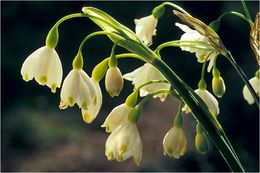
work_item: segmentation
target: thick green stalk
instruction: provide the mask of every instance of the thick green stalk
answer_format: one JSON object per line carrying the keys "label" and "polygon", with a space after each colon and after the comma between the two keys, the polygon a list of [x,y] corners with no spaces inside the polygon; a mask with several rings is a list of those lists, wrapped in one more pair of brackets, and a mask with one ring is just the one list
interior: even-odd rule
{"label": "thick green stalk", "polygon": [[246,4],[244,0],[241,0],[242,5],[246,14],[246,16],[248,20],[252,21],[252,19],[250,15],[249,11]]}

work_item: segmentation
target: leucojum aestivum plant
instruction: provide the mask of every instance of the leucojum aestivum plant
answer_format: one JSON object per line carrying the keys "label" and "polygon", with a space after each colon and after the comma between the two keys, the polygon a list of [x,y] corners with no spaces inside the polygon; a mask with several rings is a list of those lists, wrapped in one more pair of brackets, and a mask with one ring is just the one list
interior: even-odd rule
{"label": "leucojum aestivum plant", "polygon": [[[228,60],[245,85],[241,92],[248,104],[255,104],[259,109],[259,78],[260,72],[257,68],[255,75],[249,80],[233,58],[231,53],[225,46],[216,32],[223,17],[227,15],[233,15],[244,19],[252,29],[249,35],[250,44],[256,58],[258,68],[260,63],[259,36],[260,32],[259,25],[260,12],[256,16],[254,23],[243,0],[242,2],[246,14],[232,11],[225,12],[216,20],[207,25],[193,16],[176,4],[169,2],[164,2],[153,9],[150,15],[134,20],[136,27],[134,32],[120,23],[105,12],[93,7],[82,7],[82,13],[71,14],[59,19],[50,30],[47,36],[45,45],[34,52],[26,59],[21,68],[21,73],[25,82],[34,79],[41,85],[47,85],[54,94],[57,88],[61,87],[60,96],[60,110],[77,104],[81,110],[83,119],[87,123],[91,123],[98,116],[102,103],[102,94],[99,83],[104,77],[106,90],[111,97],[118,96],[123,88],[124,79],[131,81],[134,86],[133,90],[121,105],[117,106],[110,112],[102,126],[110,134],[105,144],[105,154],[109,160],[115,160],[121,162],[133,156],[135,163],[140,166],[142,158],[142,141],[138,129],[138,121],[144,104],[151,99],[158,97],[163,102],[166,97],[172,96],[179,100],[179,107],[171,128],[162,140],[164,154],[177,159],[186,153],[187,141],[183,124],[182,112],[191,113],[197,121],[195,143],[196,149],[203,154],[208,151],[208,138],[215,145],[232,171],[244,172],[243,166],[217,118],[220,112],[217,98],[221,98],[225,93],[226,89],[224,79],[217,66],[217,60],[220,58]],[[63,72],[60,59],[55,50],[59,40],[59,27],[64,21],[78,17],[90,19],[102,29],[90,34],[81,42],[76,55],[72,63],[72,69],[63,80]],[[195,54],[198,62],[202,64],[201,78],[198,82],[198,88],[194,90],[190,87],[163,61],[160,52],[163,48],[171,46]],[[97,65],[92,72],[91,77],[83,70],[84,64],[84,55],[82,50],[86,42],[91,38],[99,35],[107,36],[114,44],[111,50],[111,54]],[[157,22],[163,18],[167,5],[174,9],[171,14],[177,16],[180,20],[175,23],[176,27],[184,32],[181,38],[163,43],[153,50],[148,47],[152,44],[152,37],[156,35]],[[121,59],[132,58],[142,61],[144,65],[129,73],[122,75],[117,62]],[[212,94],[207,89],[208,85],[204,79],[206,71],[212,72]],[[116,47],[123,47],[127,53],[116,54]]]}

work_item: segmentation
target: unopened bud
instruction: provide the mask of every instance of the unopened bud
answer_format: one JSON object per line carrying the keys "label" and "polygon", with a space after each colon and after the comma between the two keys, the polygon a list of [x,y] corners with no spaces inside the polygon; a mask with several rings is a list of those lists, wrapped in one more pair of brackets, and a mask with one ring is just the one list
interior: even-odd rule
{"label": "unopened bud", "polygon": [[138,96],[138,91],[134,91],[134,92],[130,94],[127,98],[125,102],[126,105],[130,107],[134,107],[136,104]]}
{"label": "unopened bud", "polygon": [[203,133],[197,133],[196,136],[195,140],[195,144],[197,151],[198,151],[202,154],[206,154],[208,150],[208,143],[206,135]]}
{"label": "unopened bud", "polygon": [[223,79],[220,75],[219,77],[213,77],[212,82],[212,88],[213,92],[217,97],[221,98],[224,94],[226,90],[225,84]]}
{"label": "unopened bud", "polygon": [[104,60],[97,65],[95,67],[92,72],[92,78],[97,81],[100,81],[105,75],[107,71],[108,67],[108,59],[106,59]]}
{"label": "unopened bud", "polygon": [[123,79],[122,75],[118,67],[110,67],[107,71],[105,79],[105,83],[106,89],[109,94],[111,97],[118,96],[120,93],[123,87],[124,82]]}

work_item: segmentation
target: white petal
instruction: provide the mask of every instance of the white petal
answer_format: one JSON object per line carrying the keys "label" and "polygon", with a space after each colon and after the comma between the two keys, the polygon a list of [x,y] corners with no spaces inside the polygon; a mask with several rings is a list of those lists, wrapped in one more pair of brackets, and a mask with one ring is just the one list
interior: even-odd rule
{"label": "white petal", "polygon": [[215,63],[216,58],[216,56],[217,58],[216,53],[213,53],[213,55],[212,53],[208,59],[210,60],[209,64],[207,68],[207,72],[210,72],[212,68]]}
{"label": "white petal", "polygon": [[[60,59],[58,55],[54,49],[53,50],[52,56],[49,57],[50,65],[47,75],[47,86],[51,88],[53,92],[54,91],[55,91],[57,86],[59,88],[60,88],[62,80],[63,73],[62,66]],[[55,86],[53,85],[56,85],[56,88]],[[55,88],[53,88],[54,86]]]}
{"label": "white petal", "polygon": [[95,93],[94,100],[92,100],[92,102],[88,105],[88,109],[86,110],[82,109],[82,115],[85,122],[90,123],[95,119],[99,112],[102,105],[102,95],[100,87],[98,82],[93,80],[92,78],[95,88]]}
{"label": "white petal", "polygon": [[182,31],[187,32],[192,32],[195,31],[191,29],[186,25],[178,23],[175,23],[176,26],[179,27]]}
{"label": "white petal", "polygon": [[217,116],[219,113],[219,109],[218,102],[214,96],[206,90],[198,89],[194,91],[196,92],[194,93],[197,93],[206,104],[208,107],[210,112],[215,116]]}
{"label": "white petal", "polygon": [[[254,103],[254,99],[249,90],[247,86],[245,85],[243,88],[243,94],[244,98],[250,105]],[[254,90],[257,94],[259,97],[259,92],[260,80],[256,77],[254,77],[250,79],[249,82],[252,86]]]}
{"label": "white petal", "polygon": [[[144,64],[144,65],[138,68],[132,72],[127,74],[123,76],[124,78],[132,81],[133,85],[135,85],[135,87],[139,87],[139,86],[152,80],[166,80],[164,76],[160,73],[161,72],[151,65],[147,63]],[[152,92],[162,89],[170,89],[171,86],[169,84],[163,83],[153,83],[155,84],[150,84],[145,86],[140,89],[140,96],[143,97]],[[166,95],[164,94],[160,94],[155,96],[156,97],[160,97],[161,101],[164,101],[166,97]]]}
{"label": "white petal", "polygon": [[135,30],[136,34],[146,45],[150,46],[152,43],[152,36],[156,34],[156,28],[158,20],[153,17],[153,15],[149,15],[151,16],[144,17],[140,19],[135,19],[135,23],[136,25]]}
{"label": "white petal", "polygon": [[105,121],[102,126],[102,127],[106,127],[106,131],[109,132],[111,132],[121,125],[126,122],[126,120],[128,113],[133,109],[125,104],[121,104],[113,109],[107,117]]}
{"label": "white petal", "polygon": [[33,57],[36,55],[34,55],[37,51],[35,52],[28,57],[27,58],[24,62],[21,69],[21,73],[23,77],[24,80],[27,81],[32,80],[34,76],[34,62],[35,58]]}
{"label": "white petal", "polygon": [[[76,101],[77,103],[78,99],[78,92],[80,80],[80,76],[79,72],[75,70],[71,70],[70,72],[64,80],[61,91],[61,103],[60,108],[62,109],[67,107],[68,105],[73,106]],[[71,99],[72,97],[72,101]]]}

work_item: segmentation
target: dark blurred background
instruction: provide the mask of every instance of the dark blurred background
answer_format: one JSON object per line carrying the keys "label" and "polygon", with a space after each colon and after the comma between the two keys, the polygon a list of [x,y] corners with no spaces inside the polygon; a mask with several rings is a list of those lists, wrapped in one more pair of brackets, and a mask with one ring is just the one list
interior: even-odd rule
{"label": "dark blurred background", "polygon": [[[80,111],[77,106],[63,110],[58,109],[60,89],[56,94],[52,94],[49,88],[39,86],[34,80],[27,83],[23,81],[20,72],[22,64],[28,55],[38,48],[44,45],[46,36],[49,30],[58,19],[68,14],[80,12],[83,6],[92,6],[102,9],[123,24],[134,30],[134,19],[149,15],[151,10],[161,2],[87,2],[80,1],[69,2],[1,2],[1,51],[1,171],[197,171],[229,171],[228,167],[215,147],[211,143],[209,152],[205,155],[200,154],[194,149],[195,127],[194,118],[189,114],[184,116],[185,131],[188,138],[188,150],[185,156],[178,159],[162,156],[162,140],[165,134],[170,128],[174,117],[177,111],[178,102],[170,97],[163,103],[155,99],[146,105],[143,111],[142,116],[138,124],[143,142],[143,160],[141,166],[137,167],[131,159],[121,163],[107,160],[104,154],[104,144],[108,135],[100,127],[109,112],[116,106],[122,103],[132,89],[130,82],[125,82],[125,86],[120,96],[113,99],[109,97],[104,88],[104,81],[101,82],[104,99],[102,109],[94,123],[88,125],[83,122]],[[247,171],[259,171],[259,114],[255,105],[249,106],[242,96],[242,90],[243,84],[231,66],[224,57],[220,57],[217,62],[227,87],[226,94],[219,101],[221,112],[219,119]],[[249,35],[250,29],[247,23],[239,18],[227,15],[224,19],[218,32],[226,47],[230,50],[240,66],[250,78],[254,76],[257,67],[255,58],[249,46]],[[71,63],[83,38],[92,32],[100,29],[88,19],[78,18],[64,22],[60,27],[60,39],[57,50],[62,62],[65,77],[71,69]],[[195,89],[200,78],[201,64],[197,63],[195,55],[173,47],[162,50],[161,55],[168,65],[193,88]],[[178,1],[177,3],[193,15],[208,24],[225,11],[232,10],[243,12],[240,2],[229,1],[207,2]],[[105,57],[109,56],[112,44],[107,38],[100,36],[88,41],[84,49],[85,64],[84,69],[90,75],[94,66]],[[164,42],[179,39],[182,33],[173,23],[180,22],[172,13],[172,8],[167,7],[165,14],[158,24],[157,32],[152,49]],[[119,66],[123,74],[143,65],[137,60],[119,60]],[[257,2],[247,2],[253,19],[259,7]],[[208,88],[211,92],[211,74],[207,74]],[[124,52],[118,48],[118,52]]]}

